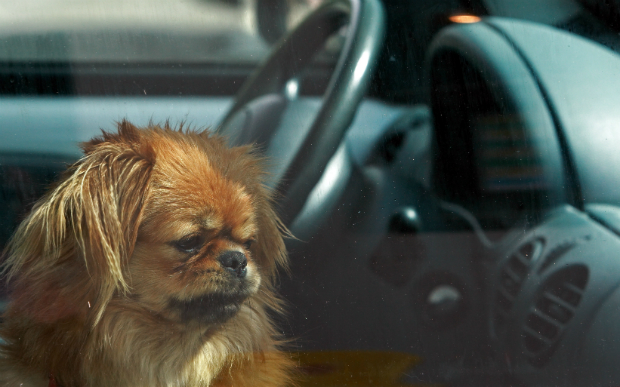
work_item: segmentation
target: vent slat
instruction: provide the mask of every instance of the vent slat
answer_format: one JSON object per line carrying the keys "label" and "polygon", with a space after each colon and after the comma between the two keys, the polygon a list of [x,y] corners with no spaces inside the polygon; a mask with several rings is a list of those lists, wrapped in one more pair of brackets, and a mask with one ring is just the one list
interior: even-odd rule
{"label": "vent slat", "polygon": [[495,299],[494,315],[495,327],[499,330],[510,317],[510,312],[517,297],[521,289],[522,284],[526,280],[531,267],[532,262],[538,259],[543,250],[544,242],[543,238],[537,238],[524,243],[513,252],[505,262],[499,273],[499,281],[500,281]]}
{"label": "vent slat", "polygon": [[511,304],[514,303],[515,297],[511,294],[505,289],[503,287],[499,287],[498,290],[498,291],[501,295],[502,296],[508,300]]}
{"label": "vent slat", "polygon": [[563,333],[574,316],[585,291],[589,275],[588,268],[584,265],[578,264],[563,268],[550,276],[541,287],[522,328],[524,352],[533,366],[540,367],[549,361],[562,337]]}
{"label": "vent slat", "polygon": [[560,334],[561,330],[556,324],[550,323],[544,319],[541,318],[530,312],[526,321],[525,325],[545,337],[549,340],[556,338]]}
{"label": "vent slat", "polygon": [[528,266],[529,266],[532,256],[526,257],[519,252],[515,252],[513,255],[513,257],[517,258],[523,265]]}
{"label": "vent slat", "polygon": [[526,334],[527,334],[537,339],[542,342],[546,345],[548,346],[552,344],[553,340],[548,338],[531,328],[525,325],[523,329]]}
{"label": "vent slat", "polygon": [[548,315],[542,311],[537,308],[534,308],[531,312],[531,313],[544,320],[548,323],[553,325],[559,329],[562,329],[564,325],[559,321]]}
{"label": "vent slat", "polygon": [[504,269],[504,271],[503,272],[516,282],[520,284],[523,280],[524,279],[520,276],[510,268],[511,267],[507,265]]}
{"label": "vent slat", "polygon": [[577,245],[574,240],[571,240],[562,243],[557,246],[552,250],[548,253],[544,260],[539,269],[539,273],[543,272],[546,269],[557,262],[561,257]]}
{"label": "vent slat", "polygon": [[543,291],[542,297],[543,297],[552,302],[558,304],[563,307],[570,310],[573,314],[574,313],[576,305],[573,304],[568,302],[552,293],[548,291],[544,292]]}
{"label": "vent slat", "polygon": [[567,282],[564,285],[564,287],[568,289],[581,297],[583,294],[583,288],[581,288],[571,283]]}

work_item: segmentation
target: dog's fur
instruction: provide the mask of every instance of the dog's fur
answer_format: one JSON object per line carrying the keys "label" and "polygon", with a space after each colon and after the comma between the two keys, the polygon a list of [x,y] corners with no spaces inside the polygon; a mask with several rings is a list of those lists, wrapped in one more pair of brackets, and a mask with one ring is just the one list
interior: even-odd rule
{"label": "dog's fur", "polygon": [[[285,231],[272,208],[270,192],[264,187],[261,160],[250,147],[227,148],[222,137],[207,133],[153,126],[141,130],[125,121],[119,124],[118,133],[106,133],[82,145],[85,156],[70,168],[58,184],[37,202],[10,242],[4,268],[14,292],[1,328],[0,386],[48,386],[50,376],[61,387],[150,386],[278,386],[288,384],[292,362],[279,348],[280,343],[268,313],[280,313],[282,306],[272,287],[277,268],[286,266],[287,260],[282,236]],[[247,258],[247,273],[244,278],[219,264],[224,251],[242,252]]]}

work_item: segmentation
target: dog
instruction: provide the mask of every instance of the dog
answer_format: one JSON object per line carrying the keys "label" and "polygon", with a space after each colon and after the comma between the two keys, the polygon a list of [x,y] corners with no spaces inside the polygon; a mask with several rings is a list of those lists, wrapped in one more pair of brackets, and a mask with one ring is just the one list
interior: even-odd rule
{"label": "dog", "polygon": [[287,256],[283,239],[288,233],[274,211],[272,194],[265,184],[264,161],[251,146],[227,148],[225,138],[208,132],[153,125],[140,129],[125,121],[118,123],[118,132],[107,132],[81,145],[85,156],[69,168],[57,184],[35,204],[8,244],[3,270],[13,291],[0,331],[0,386],[114,387],[131,386],[281,386],[290,383],[295,364],[284,350],[271,316],[283,313],[283,304],[273,288],[278,269],[287,267]]}

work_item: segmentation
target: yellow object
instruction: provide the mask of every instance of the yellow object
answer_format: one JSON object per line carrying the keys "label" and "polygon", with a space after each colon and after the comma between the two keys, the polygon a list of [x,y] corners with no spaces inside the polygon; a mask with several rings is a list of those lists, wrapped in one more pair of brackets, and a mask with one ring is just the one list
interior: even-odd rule
{"label": "yellow object", "polygon": [[414,368],[422,360],[417,356],[405,353],[377,351],[318,351],[316,352],[301,352],[292,354],[293,358],[298,361],[300,373],[298,383],[300,387],[319,386],[323,387],[348,386],[405,386],[402,382],[404,374]]}
{"label": "yellow object", "polygon": [[473,15],[465,14],[460,14],[458,15],[453,15],[449,17],[449,20],[454,23],[464,23],[462,24],[475,23],[481,21],[481,18],[477,16]]}

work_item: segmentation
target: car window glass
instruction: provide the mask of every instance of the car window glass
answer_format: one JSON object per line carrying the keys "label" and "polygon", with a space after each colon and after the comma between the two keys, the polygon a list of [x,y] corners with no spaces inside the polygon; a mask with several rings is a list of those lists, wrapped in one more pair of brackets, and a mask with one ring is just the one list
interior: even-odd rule
{"label": "car window glass", "polygon": [[[256,11],[257,5],[253,2],[241,0],[141,1],[121,1],[111,2],[95,0],[76,1],[66,0],[51,0],[47,1],[30,0],[18,3],[7,1],[0,2],[0,61],[27,61],[122,62],[184,62],[256,63],[268,52],[270,44],[259,32],[259,23],[285,23],[284,29],[291,28],[309,9],[309,4],[295,1],[292,8],[277,20],[273,17],[260,21]],[[263,29],[271,29],[270,24]]]}
{"label": "car window glass", "polygon": [[[302,67],[295,60],[277,63],[261,85],[265,94],[248,98],[230,124],[240,143],[258,138],[254,151],[272,156],[261,160],[270,171],[262,182],[268,190],[282,179],[311,187],[309,182],[285,174],[297,154],[332,155],[321,174],[294,222],[271,225],[286,234],[291,266],[271,284],[283,297],[262,318],[286,309],[272,333],[297,365],[300,386],[620,386],[620,324],[620,152],[620,0],[380,0],[385,12],[385,41],[375,63],[362,50],[350,60],[352,80],[377,63],[363,98],[350,97],[355,82],[333,82],[332,72],[343,67],[338,55],[351,44],[341,17]],[[327,0],[0,0],[0,252],[36,203],[82,155],[79,144],[116,127],[125,117],[137,125],[183,125],[186,130],[218,129],[246,83],[276,46],[278,41]],[[340,143],[322,150],[320,139],[333,133],[331,125],[305,143],[319,111],[321,119],[348,128]],[[320,110],[333,94],[358,110],[340,121],[335,108]],[[162,248],[190,251],[202,240],[190,235]],[[0,313],[5,310],[13,284],[0,279]],[[283,213],[284,192],[273,193],[274,209]],[[282,57],[291,58],[309,48],[301,42]],[[243,249],[260,247],[263,240],[246,239]],[[369,0],[351,0],[354,8]],[[237,276],[247,267],[235,266]],[[3,355],[0,325],[0,361]]]}

